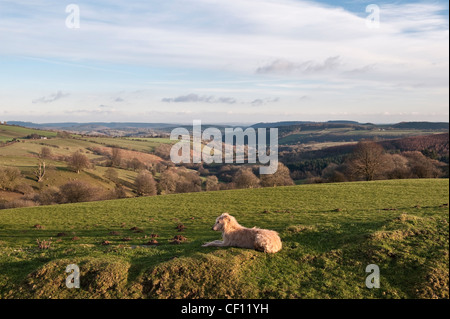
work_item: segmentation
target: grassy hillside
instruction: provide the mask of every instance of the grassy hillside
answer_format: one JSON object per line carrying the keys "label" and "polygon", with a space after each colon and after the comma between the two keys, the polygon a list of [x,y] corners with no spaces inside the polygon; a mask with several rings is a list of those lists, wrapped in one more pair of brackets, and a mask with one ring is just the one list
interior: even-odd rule
{"label": "grassy hillside", "polygon": [[[125,162],[136,158],[146,165],[151,166],[162,161],[160,157],[150,153],[159,145],[173,142],[167,139],[159,138],[143,139],[138,141],[116,138],[84,138],[73,136],[67,138],[57,137],[56,132],[38,130],[6,125],[0,125],[0,141],[7,141],[18,140],[17,142],[4,145],[0,145],[0,167],[17,167],[21,172],[23,177],[17,184],[26,184],[30,186],[37,192],[44,190],[48,187],[58,187],[74,179],[82,180],[96,187],[100,187],[107,191],[114,189],[115,183],[105,177],[106,167],[98,166],[99,162],[104,162],[108,159],[106,154],[111,154],[111,147],[121,147],[121,159]],[[70,169],[65,158],[78,151],[87,156],[92,161],[98,165],[77,174]],[[124,186],[128,195],[132,195],[132,185],[138,173],[127,169],[125,164],[120,167],[113,168],[118,174],[120,183]],[[44,146],[51,150],[51,157],[46,159],[47,170],[43,183],[38,183],[34,174],[39,161],[38,156]],[[18,192],[0,192],[0,202],[17,199]],[[48,139],[28,139],[24,137],[34,133],[48,137]],[[93,152],[92,149],[101,149],[103,155]]]}
{"label": "grassy hillside", "polygon": [[22,139],[29,135],[34,134],[38,134],[41,136],[49,137],[53,137],[57,135],[57,133],[55,132],[27,128],[23,127],[6,125],[0,124],[0,142],[6,142],[11,141],[14,139]]}
{"label": "grassy hillside", "polygon": [[[388,181],[309,185],[285,187],[182,194],[99,202],[37,207],[0,211],[0,297],[65,298],[448,298],[449,241],[448,180],[394,180]],[[280,233],[283,243],[283,250],[273,256],[251,250],[234,248],[201,248],[203,242],[219,239],[220,235],[210,229],[216,217],[226,211],[235,216],[242,225],[274,229]],[[65,266],[76,263],[81,270],[81,289],[67,289],[65,285]],[[376,263],[380,268],[381,288],[371,290],[365,287],[365,266]],[[49,249],[39,249],[36,239],[52,242]],[[171,243],[175,235],[182,235],[187,239],[177,244]],[[153,239],[158,240],[159,246],[144,245]],[[181,233],[176,229],[181,224],[186,227]],[[152,233],[160,236],[151,239]]]}

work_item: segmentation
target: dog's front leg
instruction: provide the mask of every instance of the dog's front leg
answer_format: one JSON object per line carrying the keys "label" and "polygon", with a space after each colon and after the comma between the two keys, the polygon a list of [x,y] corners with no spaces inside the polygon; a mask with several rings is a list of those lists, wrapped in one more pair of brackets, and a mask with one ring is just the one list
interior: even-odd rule
{"label": "dog's front leg", "polygon": [[224,242],[219,240],[216,240],[208,243],[204,243],[206,244],[202,245],[202,247],[211,247],[209,246],[218,247],[222,247],[226,246]]}

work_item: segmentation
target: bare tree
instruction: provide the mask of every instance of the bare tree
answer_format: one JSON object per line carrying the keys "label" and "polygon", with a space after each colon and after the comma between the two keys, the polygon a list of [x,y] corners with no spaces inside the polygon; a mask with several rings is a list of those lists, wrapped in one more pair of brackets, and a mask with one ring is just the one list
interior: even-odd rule
{"label": "bare tree", "polygon": [[153,196],[157,194],[156,182],[155,181],[152,174],[150,172],[146,171],[141,171],[135,180],[135,185],[138,195],[143,196]]}
{"label": "bare tree", "polygon": [[408,165],[410,169],[412,176],[416,178],[437,178],[441,176],[443,172],[439,168],[439,162],[426,157],[422,153],[417,151],[411,152],[404,152],[403,154],[408,160]]}
{"label": "bare tree", "polygon": [[61,197],[57,202],[66,203],[72,203],[93,201],[102,199],[102,195],[101,190],[92,186],[88,183],[83,181],[75,180],[67,183],[61,186],[59,194]]}
{"label": "bare tree", "polygon": [[21,173],[19,169],[15,167],[9,167],[1,168],[0,166],[0,189],[8,190],[12,190],[14,186],[16,183],[17,179],[21,177]]}
{"label": "bare tree", "polygon": [[378,175],[382,173],[385,168],[384,166],[385,160],[385,154],[384,150],[382,146],[372,141],[360,141],[357,145],[348,162],[348,166],[352,174],[353,175],[359,178],[363,178],[364,180],[369,181],[374,180]]}
{"label": "bare tree", "polygon": [[46,164],[44,160],[39,160],[38,166],[34,172],[35,177],[37,178],[37,182],[42,182],[46,172]]}
{"label": "bare tree", "polygon": [[118,148],[114,148],[112,149],[111,162],[112,166],[117,167],[118,167],[121,165],[122,157],[122,153],[120,149]]}
{"label": "bare tree", "polygon": [[44,159],[48,159],[52,157],[52,152],[50,148],[46,147],[42,147],[40,152],[39,154],[39,158]]}
{"label": "bare tree", "polygon": [[212,191],[219,190],[220,187],[219,186],[218,178],[216,176],[212,175],[213,176],[208,176],[206,179],[206,191]]}
{"label": "bare tree", "polygon": [[69,159],[68,163],[71,168],[79,174],[82,170],[90,167],[90,162],[88,158],[84,155],[77,151],[78,152],[73,153],[71,157]]}
{"label": "bare tree", "polygon": [[177,182],[176,191],[176,193],[198,192],[202,190],[201,186],[202,184],[202,180],[200,177],[198,172],[186,169],[187,168],[178,168],[177,171],[179,178]]}
{"label": "bare tree", "polygon": [[133,170],[133,171],[137,171],[145,169],[146,167],[145,163],[144,163],[137,158],[133,158],[133,159],[128,161],[127,164],[127,168],[129,168]]}
{"label": "bare tree", "polygon": [[176,190],[177,182],[179,177],[175,170],[176,169],[168,169],[161,173],[160,177],[159,188],[161,193],[169,194],[170,193],[174,193]]}
{"label": "bare tree", "polygon": [[288,168],[283,164],[282,163],[278,163],[278,167],[277,171],[273,174],[262,175],[260,178],[261,182],[261,186],[265,187],[286,186],[290,186],[295,184],[290,176],[290,172]]}
{"label": "bare tree", "polygon": [[247,168],[242,168],[234,175],[233,180],[237,188],[258,188],[260,185],[260,181],[257,176],[253,173],[251,169]]}
{"label": "bare tree", "polygon": [[164,159],[169,160],[170,158],[170,153],[172,145],[170,144],[166,144],[162,143],[158,145],[154,150],[155,155],[156,155]]}
{"label": "bare tree", "polygon": [[411,178],[412,175],[410,167],[408,165],[408,159],[405,157],[399,154],[393,154],[387,156],[386,173],[386,177],[390,179],[400,179]]}
{"label": "bare tree", "polygon": [[108,168],[105,172],[103,176],[111,181],[116,184],[120,184],[121,183],[119,178],[119,174],[117,170],[113,168]]}

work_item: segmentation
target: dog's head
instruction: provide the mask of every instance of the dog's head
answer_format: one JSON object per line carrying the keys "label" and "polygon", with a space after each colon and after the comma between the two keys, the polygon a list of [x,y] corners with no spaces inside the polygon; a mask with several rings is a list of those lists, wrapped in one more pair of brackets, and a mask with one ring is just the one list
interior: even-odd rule
{"label": "dog's head", "polygon": [[227,224],[235,218],[233,217],[227,213],[224,213],[217,218],[215,223],[213,227],[212,226],[212,230],[217,231],[224,231],[226,227]]}

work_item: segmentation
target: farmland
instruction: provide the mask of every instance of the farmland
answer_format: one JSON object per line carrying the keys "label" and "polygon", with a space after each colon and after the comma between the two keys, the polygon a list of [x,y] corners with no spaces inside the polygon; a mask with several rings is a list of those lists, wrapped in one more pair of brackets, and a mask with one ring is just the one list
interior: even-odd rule
{"label": "farmland", "polygon": [[[57,132],[26,128],[8,125],[0,125],[0,139],[11,144],[0,146],[0,166],[18,168],[23,176],[22,183],[31,186],[34,190],[42,191],[49,187],[58,187],[68,181],[77,179],[106,190],[114,189],[115,183],[105,177],[107,167],[95,165],[79,174],[72,171],[68,166],[66,158],[75,152],[79,152],[83,154],[92,162],[104,161],[108,156],[97,154],[91,150],[98,149],[105,154],[110,154],[113,147],[121,148],[121,155],[125,161],[136,158],[148,165],[160,162],[162,158],[150,153],[156,146],[173,142],[167,139],[145,139],[134,141],[126,139],[104,138],[85,138],[75,135],[59,136]],[[50,158],[46,159],[47,169],[45,177],[45,183],[37,183],[33,173],[37,166],[39,154],[44,146],[52,152]],[[127,193],[132,196],[131,186],[137,176],[137,172],[117,167],[113,169],[117,172],[119,182],[124,186]],[[13,192],[1,192],[0,197],[0,202],[16,198],[18,194]],[[33,134],[44,138],[32,139],[26,137]]]}

